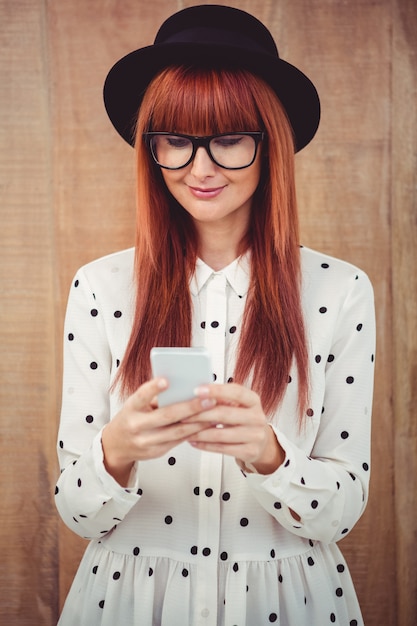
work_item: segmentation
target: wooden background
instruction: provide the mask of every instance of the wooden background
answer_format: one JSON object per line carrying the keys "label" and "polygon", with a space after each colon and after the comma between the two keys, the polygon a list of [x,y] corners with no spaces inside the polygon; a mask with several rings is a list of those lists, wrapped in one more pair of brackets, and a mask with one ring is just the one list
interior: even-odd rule
{"label": "wooden background", "polygon": [[[0,252],[0,374],[1,446],[0,623],[7,625],[53,626],[85,544],[59,522],[52,498],[57,471],[55,445],[60,399],[62,322],[69,284],[76,269],[88,260],[133,244],[133,152],[117,136],[106,117],[101,98],[103,79],[114,61],[131,50],[151,42],[158,26],[169,14],[193,2],[157,0],[0,0],[0,191],[1,195]],[[410,0],[229,0],[229,4],[251,11],[270,27],[279,45],[281,56],[299,66],[314,80],[321,95],[323,111],[321,127],[313,144],[296,158],[303,243],[356,263],[368,272],[375,286],[378,320],[378,345],[374,419],[372,492],[367,512],[351,535],[342,542],[357,588],[367,626],[414,626],[417,621],[416,539],[417,413],[417,353],[416,328],[417,298],[417,218],[416,203],[417,161],[417,1]]]}

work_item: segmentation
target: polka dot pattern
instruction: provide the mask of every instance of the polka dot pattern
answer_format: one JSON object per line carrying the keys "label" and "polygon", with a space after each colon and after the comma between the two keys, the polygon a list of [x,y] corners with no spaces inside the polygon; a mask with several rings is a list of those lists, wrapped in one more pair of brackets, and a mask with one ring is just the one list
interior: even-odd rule
{"label": "polka dot pattern", "polygon": [[[64,626],[73,606],[79,606],[81,595],[85,623],[96,623],[102,614],[111,623],[134,623],[124,604],[114,613],[112,595],[143,587],[151,599],[161,580],[170,582],[169,594],[179,600],[190,597],[193,603],[201,594],[189,595],[189,588],[198,589],[198,580],[212,580],[210,572],[217,571],[221,607],[204,604],[194,607],[199,616],[227,615],[227,623],[244,626],[238,612],[244,605],[250,623],[281,623],[283,615],[292,615],[297,626],[310,626],[312,589],[320,579],[328,593],[319,601],[320,623],[363,625],[346,566],[334,541],[346,536],[354,526],[366,501],[371,460],[366,446],[371,412],[370,384],[374,361],[372,302],[367,277],[349,265],[302,248],[302,267],[308,278],[304,300],[306,323],[310,338],[311,396],[305,412],[305,432],[298,431],[296,394],[298,379],[296,368],[288,373],[288,388],[279,413],[272,420],[285,440],[286,460],[255,495],[257,476],[242,476],[233,457],[199,453],[186,444],[173,447],[167,454],[134,468],[128,485],[123,488],[110,479],[103,467],[99,433],[120,404],[116,394],[107,393],[123,355],[131,324],[131,282],[134,251],[111,255],[82,269],[72,283],[65,328],[65,368],[63,409],[57,448],[62,472],[55,491],[58,509],[69,526],[80,535],[94,540],[83,559],[62,618]],[[193,345],[207,345],[213,353],[214,382],[233,382],[236,350],[249,283],[243,261],[215,274],[203,264],[198,266],[196,284],[190,287],[194,310]],[[259,586],[259,570],[267,588],[279,588],[280,602]],[[147,624],[150,608],[146,600],[140,608],[140,620]],[[191,626],[186,605],[178,623]],[[301,579],[305,581],[301,589],[293,589],[291,581]],[[85,450],[78,458],[73,450]],[[218,519],[226,531],[223,536]],[[279,522],[271,524],[271,515]],[[244,562],[242,554],[251,556]]]}

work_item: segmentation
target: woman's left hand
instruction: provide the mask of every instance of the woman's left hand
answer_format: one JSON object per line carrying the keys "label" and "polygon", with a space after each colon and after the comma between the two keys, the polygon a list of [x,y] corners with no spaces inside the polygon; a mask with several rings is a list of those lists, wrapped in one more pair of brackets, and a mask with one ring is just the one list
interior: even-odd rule
{"label": "woman's left hand", "polygon": [[220,453],[232,456],[246,464],[252,465],[259,474],[269,474],[276,470],[283,461],[285,454],[267,420],[257,393],[241,385],[234,383],[227,384],[213,384],[200,387],[195,392],[200,399],[207,398],[216,400],[216,405],[184,421],[191,422],[200,422],[211,426],[191,436],[189,440],[192,445],[201,450]]}

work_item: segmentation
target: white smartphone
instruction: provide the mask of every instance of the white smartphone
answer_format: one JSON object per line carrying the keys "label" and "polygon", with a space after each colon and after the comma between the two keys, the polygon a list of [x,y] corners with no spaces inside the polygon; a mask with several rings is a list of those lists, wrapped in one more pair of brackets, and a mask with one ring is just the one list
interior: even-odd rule
{"label": "white smartphone", "polygon": [[163,377],[167,379],[169,383],[169,387],[158,395],[158,405],[161,407],[173,403],[190,400],[195,397],[194,390],[197,386],[207,384],[213,382],[213,375],[210,356],[208,350],[203,347],[153,347],[150,354],[153,377]]}

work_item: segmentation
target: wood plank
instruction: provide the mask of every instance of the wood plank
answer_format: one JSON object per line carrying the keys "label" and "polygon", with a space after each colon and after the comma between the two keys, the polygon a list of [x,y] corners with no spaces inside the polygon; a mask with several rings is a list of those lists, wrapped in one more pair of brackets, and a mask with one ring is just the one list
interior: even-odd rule
{"label": "wood plank", "polygon": [[53,484],[56,476],[55,447],[56,412],[54,291],[52,277],[53,257],[51,229],[50,158],[46,60],[44,51],[45,33],[43,26],[44,3],[39,0],[30,2],[0,2],[1,48],[0,69],[0,162],[2,201],[2,242],[0,248],[0,279],[2,290],[0,309],[1,342],[0,375],[1,438],[0,443],[0,487],[2,498],[2,519],[0,584],[1,590],[0,623],[20,625],[52,624],[56,616],[58,597],[56,586],[57,568],[57,522],[53,500]]}
{"label": "wood plank", "polygon": [[392,293],[394,350],[393,395],[395,432],[394,446],[395,476],[395,537],[397,561],[398,626],[414,626],[417,618],[417,572],[415,564],[417,528],[417,494],[415,483],[417,472],[417,338],[417,195],[417,75],[417,5],[414,0],[398,0],[393,2],[394,17],[393,40],[392,126]]}

